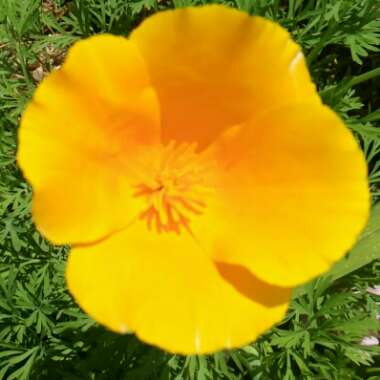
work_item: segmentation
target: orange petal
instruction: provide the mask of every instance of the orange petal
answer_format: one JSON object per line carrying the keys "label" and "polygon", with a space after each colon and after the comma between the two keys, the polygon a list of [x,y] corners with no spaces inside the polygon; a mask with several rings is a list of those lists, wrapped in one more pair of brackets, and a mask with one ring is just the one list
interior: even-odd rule
{"label": "orange petal", "polygon": [[137,213],[131,200],[132,190],[127,180],[130,162],[136,155],[137,148],[143,148],[159,142],[159,114],[156,96],[150,85],[144,62],[133,44],[124,38],[107,35],[101,35],[79,42],[70,49],[66,61],[61,69],[51,74],[37,89],[32,100],[23,115],[19,135],[18,162],[34,191],[33,215],[38,228],[54,243],[67,243],[93,241],[125,225]]}
{"label": "orange petal", "polygon": [[320,103],[319,98],[311,81],[300,46],[295,43],[285,29],[271,21],[258,17],[252,17],[245,13],[221,5],[210,5],[201,7],[180,9],[158,13],[144,21],[131,35],[130,39],[137,44],[145,60],[160,101],[164,141],[174,140],[181,141],[198,142],[201,147],[206,146],[222,131],[227,127],[245,121],[252,116],[280,105],[293,103],[301,100]]}
{"label": "orange petal", "polygon": [[74,248],[69,257],[66,275],[69,289],[77,301],[90,316],[111,329],[118,332],[134,331],[142,340],[172,352],[187,354],[206,353],[222,349],[240,346],[253,340],[283,317],[290,295],[290,290],[266,284],[254,277],[244,268],[222,264],[216,267],[187,233],[175,234],[149,231],[145,222],[137,222],[129,228],[95,245]]}
{"label": "orange petal", "polygon": [[205,213],[192,221],[190,226],[198,241],[208,250],[215,260],[244,266],[262,280],[282,286],[293,286],[304,282],[324,272],[350,249],[366,222],[369,209],[369,192],[365,159],[351,133],[337,116],[325,106],[304,104],[299,106],[283,107],[257,118],[242,126],[233,128],[226,132],[207,152],[215,161],[218,168],[214,199],[209,199]]}

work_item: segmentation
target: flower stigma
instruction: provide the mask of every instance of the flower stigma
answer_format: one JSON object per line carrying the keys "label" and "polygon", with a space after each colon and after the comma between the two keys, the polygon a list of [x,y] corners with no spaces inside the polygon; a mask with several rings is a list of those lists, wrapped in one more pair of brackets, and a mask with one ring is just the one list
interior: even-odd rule
{"label": "flower stigma", "polygon": [[178,143],[171,141],[168,145],[160,147],[157,152],[149,156],[151,170],[147,179],[137,185],[135,197],[143,197],[145,205],[139,216],[140,220],[146,221],[149,230],[154,229],[158,232],[173,232],[179,234],[183,228],[191,233],[190,224],[192,217],[201,215],[206,207],[206,200],[211,191],[209,181],[210,167],[202,154],[196,152],[196,144]]}

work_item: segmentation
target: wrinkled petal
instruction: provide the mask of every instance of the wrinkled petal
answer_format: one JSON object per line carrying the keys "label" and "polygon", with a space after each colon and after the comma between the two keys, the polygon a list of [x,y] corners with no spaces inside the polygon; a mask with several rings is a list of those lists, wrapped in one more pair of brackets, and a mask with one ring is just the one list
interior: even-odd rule
{"label": "wrinkled petal", "polygon": [[94,245],[73,248],[69,257],[66,274],[69,289],[79,304],[90,316],[111,329],[118,332],[134,331],[142,340],[167,350],[186,354],[205,353],[225,348],[235,347],[250,342],[283,317],[290,295],[290,289],[276,287],[264,283],[253,276],[244,268],[226,264],[215,265],[201,250],[189,234],[158,233],[148,230],[147,224],[140,220],[122,232]]}
{"label": "wrinkled petal", "polygon": [[290,104],[301,100],[320,103],[320,101],[310,78],[300,46],[293,41],[287,31],[271,21],[258,17],[252,17],[245,13],[226,7],[214,5],[161,12],[150,17],[133,31],[130,38],[137,44],[145,60],[159,99],[161,108],[163,141],[175,140],[180,141],[197,142],[201,148],[207,145],[222,131],[227,127],[245,121],[252,116],[283,104]]}
{"label": "wrinkled petal", "polygon": [[371,294],[380,296],[380,285],[376,285],[373,287],[369,287],[367,288],[367,292]]}
{"label": "wrinkled petal", "polygon": [[366,336],[361,340],[360,345],[365,346],[375,346],[379,345],[379,339],[375,336]]}
{"label": "wrinkled petal", "polygon": [[237,126],[229,130],[206,152],[215,162],[215,196],[208,198],[205,213],[191,221],[190,227],[199,242],[216,260],[244,266],[262,280],[282,286],[293,286],[304,282],[324,272],[350,249],[366,222],[369,209],[369,194],[365,159],[352,134],[335,114],[325,106],[303,105],[279,108],[276,112],[269,112],[243,126]]}
{"label": "wrinkled petal", "polygon": [[150,85],[145,65],[134,45],[125,38],[103,35],[79,42],[72,47],[62,68],[50,75],[37,89],[23,116],[19,134],[18,162],[34,191],[33,206],[33,215],[38,228],[54,243],[66,243],[94,241],[125,225],[137,213],[131,200],[133,190],[128,182],[129,167],[138,150],[159,142],[159,114],[156,96]]}

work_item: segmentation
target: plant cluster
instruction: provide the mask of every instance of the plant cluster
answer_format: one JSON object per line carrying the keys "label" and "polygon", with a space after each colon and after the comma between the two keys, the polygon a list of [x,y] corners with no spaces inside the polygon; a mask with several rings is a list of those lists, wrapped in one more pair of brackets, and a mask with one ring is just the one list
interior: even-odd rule
{"label": "plant cluster", "polygon": [[132,335],[122,336],[106,331],[89,318],[76,306],[65,287],[64,270],[68,247],[53,247],[33,227],[30,210],[31,192],[16,165],[17,129],[22,111],[36,86],[48,72],[60,66],[67,48],[76,40],[98,33],[129,34],[130,30],[148,15],[158,10],[209,3],[202,0],[0,0],[0,380],[53,379],[77,380],[94,379],[174,380],[245,379],[278,380],[305,379],[380,379],[380,348],[360,346],[362,336],[379,334],[379,323],[376,318],[379,313],[378,296],[370,294],[365,290],[380,280],[380,208],[376,203],[380,195],[380,13],[380,0],[223,0],[217,1],[277,21],[287,28],[302,46],[315,82],[324,102],[337,111],[356,135],[367,158],[370,184],[374,203],[370,222],[355,248],[327,274],[296,290],[286,319],[255,343],[241,349],[223,352],[214,355],[184,357],[168,354],[141,343]]}

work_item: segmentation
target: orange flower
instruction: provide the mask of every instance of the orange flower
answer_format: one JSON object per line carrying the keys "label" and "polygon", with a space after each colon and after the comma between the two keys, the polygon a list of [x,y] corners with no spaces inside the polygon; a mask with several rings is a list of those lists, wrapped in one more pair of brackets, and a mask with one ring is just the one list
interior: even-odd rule
{"label": "orange flower", "polygon": [[270,21],[221,6],[216,5],[158,13],[145,21],[128,38],[101,35],[77,43],[70,49],[64,66],[42,82],[22,117],[18,162],[34,190],[33,217],[40,231],[55,243],[73,245],[66,268],[69,291],[85,311],[99,322],[117,332],[133,331],[143,340],[173,352],[202,353],[238,346],[250,342],[282,318],[286,310],[292,288],[324,272],[350,248],[367,219],[369,200],[365,160],[353,137],[338,117],[322,104],[311,81],[301,50],[284,29]]}

